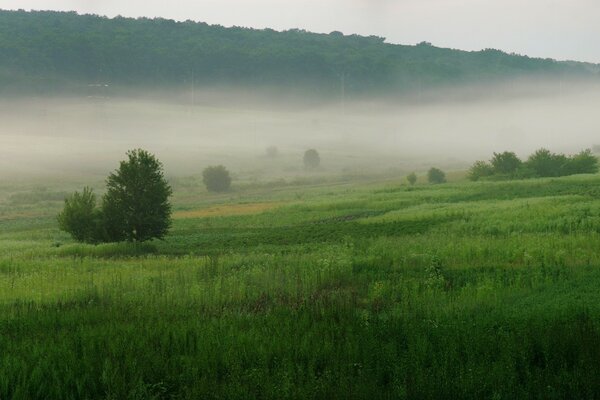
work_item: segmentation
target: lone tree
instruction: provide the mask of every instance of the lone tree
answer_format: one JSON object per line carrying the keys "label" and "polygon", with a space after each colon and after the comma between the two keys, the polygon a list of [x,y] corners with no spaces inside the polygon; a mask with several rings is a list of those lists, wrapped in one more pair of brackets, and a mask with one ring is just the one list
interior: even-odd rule
{"label": "lone tree", "polygon": [[119,168],[114,172],[110,174],[107,180],[107,191],[103,198],[102,211],[106,237],[108,241],[120,241],[141,242],[156,238],[161,239],[166,235],[171,224],[171,206],[168,199],[173,192],[164,177],[162,164],[155,156],[144,150],[138,149],[127,152],[128,160],[121,162]]}
{"label": "lone tree", "polygon": [[314,149],[309,149],[304,153],[303,162],[305,167],[310,169],[314,169],[319,167],[320,163],[320,157],[318,152]]}
{"label": "lone tree", "polygon": [[231,185],[231,178],[229,172],[224,166],[221,165],[217,166],[211,166],[206,168],[203,172],[203,181],[206,186],[207,190],[213,192],[225,192],[229,190]]}
{"label": "lone tree", "polygon": [[445,183],[446,181],[445,173],[439,169],[437,168],[431,168],[428,172],[428,179],[429,183],[434,184],[438,184]]}
{"label": "lone tree", "polygon": [[415,173],[413,172],[406,177],[406,178],[410,185],[414,185],[416,183],[417,179],[417,177]]}
{"label": "lone tree", "polygon": [[60,229],[70,234],[77,241],[88,243],[96,243],[102,239],[102,212],[96,208],[96,198],[92,191],[89,187],[85,187],[81,193],[77,192],[65,199],[65,203],[63,211],[57,217]]}

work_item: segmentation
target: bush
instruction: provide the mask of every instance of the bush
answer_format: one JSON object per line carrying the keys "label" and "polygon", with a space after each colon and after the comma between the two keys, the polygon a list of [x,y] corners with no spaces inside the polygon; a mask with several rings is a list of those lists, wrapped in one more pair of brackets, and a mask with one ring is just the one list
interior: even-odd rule
{"label": "bush", "polygon": [[523,162],[518,158],[514,152],[509,152],[507,151],[502,153],[495,153],[491,161],[494,171],[494,173],[501,174],[514,174]]}
{"label": "bush", "polygon": [[468,174],[468,178],[473,181],[478,181],[479,179],[492,176],[494,173],[494,169],[492,165],[484,161],[476,161],[473,165],[469,170]]}
{"label": "bush", "polygon": [[320,157],[318,152],[314,149],[309,149],[304,153],[303,162],[305,167],[310,169],[314,169],[319,167],[320,163]]}
{"label": "bush", "polygon": [[568,158],[563,166],[563,172],[565,175],[582,174],[590,174],[597,173],[599,169],[598,165],[598,161],[597,157],[593,155],[591,150],[588,149],[583,151],[578,154]]}
{"label": "bush", "polygon": [[142,149],[127,152],[128,160],[120,162],[120,166],[115,172],[110,174],[107,180],[107,192],[103,199],[102,211],[105,235],[105,240],[113,242],[126,240],[130,242],[142,242],[155,238],[162,239],[166,234],[171,224],[171,206],[168,200],[173,191],[164,178],[162,165],[153,155]]}
{"label": "bush", "polygon": [[221,165],[217,166],[211,166],[206,168],[203,172],[203,181],[206,186],[207,190],[213,192],[225,192],[229,190],[231,185],[231,178],[228,170],[224,166]]}
{"label": "bush", "polygon": [[415,173],[413,172],[406,177],[406,178],[408,182],[410,185],[414,185],[416,182],[417,181],[417,177]]}
{"label": "bush", "polygon": [[96,198],[91,189],[86,186],[81,193],[77,192],[65,199],[64,209],[57,217],[60,229],[70,234],[77,241],[88,243],[95,243],[101,240],[101,223],[102,219],[101,212],[96,209]]}
{"label": "bush", "polygon": [[445,173],[439,169],[437,168],[431,168],[428,172],[428,179],[429,183],[434,184],[438,184],[445,183],[446,181]]}
{"label": "bush", "polygon": [[543,148],[538,150],[528,158],[527,162],[525,163],[527,167],[534,171],[536,176],[543,177],[555,177],[563,175],[564,166],[567,161],[567,157],[562,154],[555,154],[546,149]]}

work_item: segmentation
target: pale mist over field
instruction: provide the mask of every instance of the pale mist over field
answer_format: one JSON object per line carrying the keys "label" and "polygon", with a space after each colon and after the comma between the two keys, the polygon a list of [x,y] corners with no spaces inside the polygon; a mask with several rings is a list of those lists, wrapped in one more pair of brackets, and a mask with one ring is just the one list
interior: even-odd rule
{"label": "pale mist over field", "polygon": [[[343,99],[325,102],[252,95],[250,91],[196,91],[193,103],[190,92],[168,97],[158,95],[127,97],[36,98],[2,99],[0,107],[0,172],[6,179],[93,176],[102,178],[115,167],[128,149],[142,147],[155,153],[164,162],[167,176],[197,176],[207,164],[224,164],[233,171],[238,179],[278,179],[307,174],[302,168],[302,153],[309,148],[316,148],[321,153],[322,167],[318,173],[337,174],[358,174],[423,171],[433,165],[452,170],[465,170],[475,159],[489,159],[493,151],[513,150],[523,157],[541,146],[570,154],[600,143],[599,86],[586,84],[550,85],[531,85],[521,82],[516,84],[456,91],[417,93],[398,99]],[[276,145],[279,155],[275,160],[265,157],[265,148]]]}

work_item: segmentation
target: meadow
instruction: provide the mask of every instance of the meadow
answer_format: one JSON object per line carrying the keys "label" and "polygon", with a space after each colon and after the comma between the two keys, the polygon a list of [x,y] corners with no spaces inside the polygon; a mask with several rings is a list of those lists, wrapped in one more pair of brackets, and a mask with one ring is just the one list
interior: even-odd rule
{"label": "meadow", "polygon": [[75,243],[57,228],[56,217],[65,194],[73,190],[74,184],[51,182],[42,187],[25,184],[0,184],[0,399],[298,399],[313,398],[344,399],[518,399],[592,399],[600,396],[600,175],[504,182],[468,182],[459,179],[447,184],[406,186],[400,178],[377,182],[353,181],[244,186],[224,195],[208,195],[194,179],[174,181],[174,224],[166,240],[140,244],[106,244],[95,246]]}

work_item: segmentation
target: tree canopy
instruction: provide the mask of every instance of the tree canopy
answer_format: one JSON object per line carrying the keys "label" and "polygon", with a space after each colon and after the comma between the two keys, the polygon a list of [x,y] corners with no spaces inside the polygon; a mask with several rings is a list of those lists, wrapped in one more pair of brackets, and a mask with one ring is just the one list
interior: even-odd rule
{"label": "tree canopy", "polygon": [[123,240],[141,242],[156,238],[161,239],[166,235],[171,223],[171,206],[169,201],[172,191],[163,175],[162,165],[155,156],[144,150],[138,149],[127,152],[128,159],[120,162],[119,168],[114,172],[110,174],[107,180],[107,191],[103,198],[103,211],[106,229],[109,241],[119,241]]}
{"label": "tree canopy", "polygon": [[344,35],[339,32],[316,34],[297,29],[280,32],[269,29],[230,28],[193,21],[178,22],[160,18],[108,18],[95,15],[79,15],[73,12],[34,11],[0,11],[0,91],[45,91],[49,92],[78,90],[96,93],[120,87],[177,87],[188,88],[192,85],[254,85],[304,91],[316,94],[338,95],[343,81],[346,93],[384,92],[390,93],[439,85],[484,82],[524,76],[568,77],[599,76],[598,65],[531,58],[491,49],[471,52],[440,48],[424,42],[414,46],[388,44],[383,37]]}

